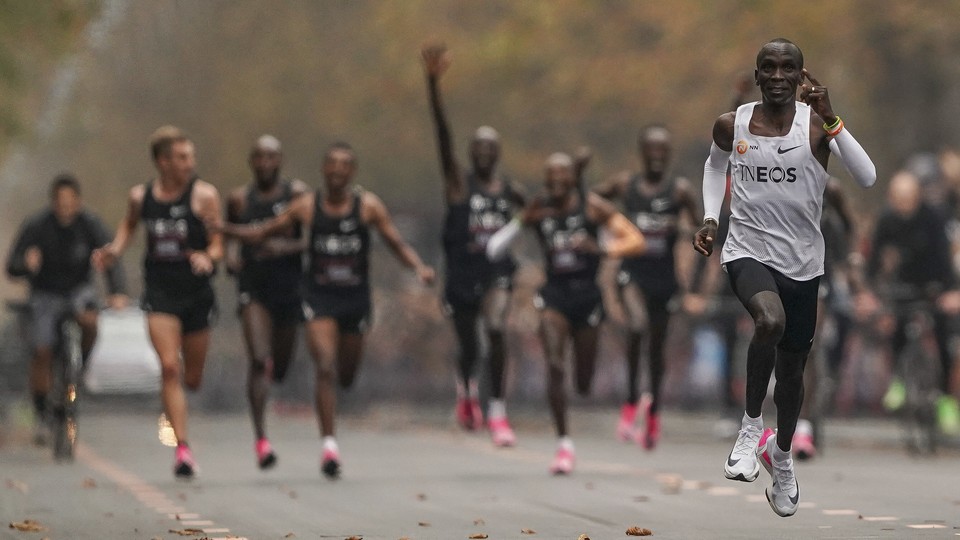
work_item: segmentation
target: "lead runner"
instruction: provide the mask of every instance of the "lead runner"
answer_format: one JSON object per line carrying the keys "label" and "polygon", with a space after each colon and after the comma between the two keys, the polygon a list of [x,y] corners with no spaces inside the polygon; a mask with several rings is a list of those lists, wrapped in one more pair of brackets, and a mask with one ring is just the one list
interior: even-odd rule
{"label": "lead runner", "polygon": [[[824,244],[820,228],[823,192],[828,178],[826,170],[830,153],[838,157],[858,184],[866,189],[876,181],[875,165],[831,107],[827,89],[805,69],[802,51],[791,41],[779,37],[763,45],[756,58],[755,82],[761,92],[761,101],[744,104],[720,116],[714,124],[710,155],[705,164],[703,184],[704,223],[693,239],[695,250],[708,257],[712,253],[720,209],[725,193],[725,170],[731,168],[731,213],[728,237],[720,257],[735,292],[754,320],[755,332],[747,353],[746,409],[736,443],[724,466],[726,478],[750,482],[757,479],[761,462],[772,477],[772,486],[765,491],[772,510],[782,517],[792,516],[798,508],[799,492],[790,451],[803,397],[803,372],[815,330],[819,277],[823,274]],[[777,431],[763,429],[761,409],[773,369],[777,370],[774,400],[777,407]]]}

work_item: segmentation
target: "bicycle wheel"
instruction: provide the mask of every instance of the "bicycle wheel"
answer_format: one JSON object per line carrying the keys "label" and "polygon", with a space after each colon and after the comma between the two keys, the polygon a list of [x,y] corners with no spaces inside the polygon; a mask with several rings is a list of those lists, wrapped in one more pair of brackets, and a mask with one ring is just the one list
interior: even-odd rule
{"label": "bicycle wheel", "polygon": [[60,330],[60,340],[55,360],[54,411],[54,458],[59,461],[68,461],[73,459],[77,435],[76,412],[77,408],[78,386],[82,362],[80,345],[81,333],[78,324],[70,316],[61,321]]}
{"label": "bicycle wheel", "polygon": [[906,390],[905,417],[908,434],[908,449],[913,453],[921,455],[931,455],[936,452],[937,438],[936,400],[938,393],[937,383],[939,367],[935,356],[916,347],[908,358],[910,363],[905,364],[904,381]]}

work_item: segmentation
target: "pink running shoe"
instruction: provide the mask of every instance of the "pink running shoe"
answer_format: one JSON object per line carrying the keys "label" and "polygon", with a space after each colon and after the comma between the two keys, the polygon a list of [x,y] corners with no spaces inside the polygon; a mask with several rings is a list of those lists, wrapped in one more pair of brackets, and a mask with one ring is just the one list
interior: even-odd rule
{"label": "pink running shoe", "polygon": [[177,479],[191,480],[199,473],[199,468],[193,458],[192,453],[189,447],[185,445],[178,445],[175,450],[175,455],[174,474]]}
{"label": "pink running shoe", "polygon": [[574,467],[575,455],[573,450],[563,447],[559,447],[550,466],[550,472],[555,475],[566,475],[571,473]]}
{"label": "pink running shoe", "polygon": [[469,403],[471,412],[472,424],[471,430],[478,430],[484,427],[484,416],[478,398],[474,397],[475,398],[470,398]]}
{"label": "pink running shoe", "polygon": [[630,442],[634,440],[635,436],[635,423],[638,407],[637,403],[625,403],[621,408],[620,415],[616,431],[617,438],[625,442]]}
{"label": "pink running shoe", "polygon": [[659,413],[651,413],[648,406],[645,411],[645,424],[643,433],[639,437],[638,441],[646,451],[653,450],[659,441],[661,428],[660,424]]}
{"label": "pink running shoe", "polygon": [[792,448],[798,460],[804,461],[815,457],[816,451],[813,438],[811,434],[797,431],[794,435],[792,441]]}
{"label": "pink running shoe", "polygon": [[258,465],[261,470],[272,468],[276,464],[277,458],[268,439],[264,437],[257,440],[255,446],[255,450],[257,457]]}
{"label": "pink running shoe", "polygon": [[457,423],[464,429],[470,431],[474,430],[474,411],[471,405],[471,400],[464,397],[459,397],[456,404],[455,413]]}
{"label": "pink running shoe", "polygon": [[339,478],[341,470],[339,452],[328,448],[323,450],[321,461],[321,472],[329,479],[334,480]]}
{"label": "pink running shoe", "polygon": [[498,447],[513,447],[516,443],[516,437],[506,417],[492,418],[488,421],[488,425],[490,432],[493,444]]}

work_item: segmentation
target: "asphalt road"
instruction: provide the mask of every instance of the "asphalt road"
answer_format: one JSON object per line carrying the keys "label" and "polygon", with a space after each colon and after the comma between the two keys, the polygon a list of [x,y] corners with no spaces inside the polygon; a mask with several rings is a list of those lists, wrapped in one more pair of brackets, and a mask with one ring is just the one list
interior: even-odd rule
{"label": "asphalt road", "polygon": [[[339,435],[344,475],[338,482],[323,479],[318,472],[319,441],[311,414],[271,415],[269,427],[280,464],[266,473],[255,468],[249,422],[244,415],[198,415],[191,419],[191,441],[202,475],[191,483],[173,480],[171,449],[158,443],[156,414],[138,409],[88,411],[81,419],[81,447],[73,464],[55,464],[47,451],[30,446],[27,434],[9,428],[0,449],[0,539],[99,539],[248,538],[465,539],[480,532],[492,539],[522,538],[577,539],[582,533],[595,540],[629,537],[624,533],[631,525],[651,529],[654,538],[960,538],[960,451],[948,449],[935,458],[909,459],[898,444],[896,426],[878,420],[834,422],[828,428],[830,452],[798,467],[802,506],[796,516],[781,519],[771,511],[762,493],[769,480],[765,472],[755,484],[727,481],[721,468],[732,441],[712,435],[714,416],[667,412],[662,445],[651,453],[613,439],[614,410],[575,409],[571,427],[577,447],[577,470],[569,477],[551,477],[546,470],[555,445],[545,410],[527,410],[514,421],[520,444],[512,449],[493,449],[485,434],[459,432],[445,411],[383,405],[344,417]],[[33,518],[46,529],[41,532],[19,532],[6,524]]]}

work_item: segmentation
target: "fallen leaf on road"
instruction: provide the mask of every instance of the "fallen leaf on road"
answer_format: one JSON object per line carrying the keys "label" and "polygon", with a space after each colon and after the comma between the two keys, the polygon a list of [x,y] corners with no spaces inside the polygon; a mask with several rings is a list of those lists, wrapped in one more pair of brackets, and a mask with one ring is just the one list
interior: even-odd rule
{"label": "fallen leaf on road", "polygon": [[474,533],[476,534],[472,534],[467,538],[474,540],[480,540],[489,538],[487,534],[483,533]]}
{"label": "fallen leaf on road", "polygon": [[631,536],[650,536],[653,534],[651,530],[646,528],[642,528],[637,526],[632,526],[626,530],[626,535]]}
{"label": "fallen leaf on road", "polygon": [[6,487],[18,491],[23,494],[25,494],[29,491],[29,487],[25,482],[17,480],[11,479],[6,479]]}
{"label": "fallen leaf on road", "polygon": [[578,538],[578,540],[591,540],[589,536],[588,535],[584,533],[585,534],[581,534]]}
{"label": "fallen leaf on road", "polygon": [[480,518],[473,520],[473,524],[476,526],[484,525],[485,523],[486,522],[482,519]]}
{"label": "fallen leaf on road", "polygon": [[428,522],[422,521],[420,522],[418,522],[418,526],[423,527],[429,527],[432,525]]}
{"label": "fallen leaf on road", "polygon": [[363,538],[359,536],[351,536],[345,539],[346,540],[363,540]]}
{"label": "fallen leaf on road", "polygon": [[523,528],[522,530],[521,528],[521,533],[527,535],[535,535],[536,531],[532,529],[527,528]]}
{"label": "fallen leaf on road", "polygon": [[296,535],[294,533],[290,532],[285,535],[284,538],[294,538]]}
{"label": "fallen leaf on road", "polygon": [[423,493],[418,493],[416,496],[416,497],[419,501],[423,501],[427,499],[427,495]]}
{"label": "fallen leaf on road", "polygon": [[93,479],[88,477],[84,479],[82,483],[82,487],[88,489],[97,487],[97,482]]}
{"label": "fallen leaf on road", "polygon": [[648,502],[650,497],[643,495],[639,496],[636,496],[633,498],[634,502]]}
{"label": "fallen leaf on road", "polygon": [[12,522],[9,524],[9,528],[24,532],[39,532],[47,530],[47,528],[37,521],[32,519],[26,519],[21,522]]}
{"label": "fallen leaf on road", "polygon": [[397,540],[412,540],[408,537],[404,536],[402,537],[401,537]]}
{"label": "fallen leaf on road", "polygon": [[171,529],[167,532],[183,536],[196,536],[204,534],[204,531],[201,529],[192,528],[183,529],[179,530]]}

